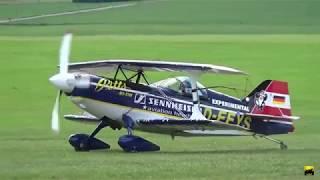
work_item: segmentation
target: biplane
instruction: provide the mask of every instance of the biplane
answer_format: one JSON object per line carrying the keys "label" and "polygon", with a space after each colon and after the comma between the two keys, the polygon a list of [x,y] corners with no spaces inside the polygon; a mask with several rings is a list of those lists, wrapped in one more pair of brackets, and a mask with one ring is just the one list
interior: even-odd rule
{"label": "biplane", "polygon": [[[59,90],[52,114],[52,130],[59,132],[59,110],[60,98],[63,93],[77,106],[85,112],[79,115],[65,115],[64,119],[80,122],[94,123],[98,125],[91,134],[74,134],[69,137],[69,142],[76,151],[86,151],[100,149],[109,149],[110,145],[95,137],[97,133],[104,128],[109,127],[114,130],[125,128],[128,132],[119,138],[118,143],[123,150],[129,152],[154,151],[160,150],[159,146],[141,137],[134,135],[135,130],[153,133],[168,134],[173,138],[177,136],[251,136],[264,138],[279,144],[281,149],[287,149],[287,145],[281,141],[270,137],[270,135],[290,133],[294,131],[293,121],[300,118],[291,115],[290,99],[287,82],[272,80],[265,80],[246,96],[240,99],[205,87],[197,80],[201,74],[208,73],[230,75],[247,75],[242,71],[228,67],[204,64],[158,61],[134,60],[109,60],[89,61],[77,63],[69,63],[69,58],[72,35],[67,33],[62,40],[59,65],[60,72],[49,79],[52,84]],[[144,74],[149,71],[172,72],[182,72],[188,76],[171,77],[151,84]],[[96,74],[98,72],[111,72],[115,72],[111,78]]]}

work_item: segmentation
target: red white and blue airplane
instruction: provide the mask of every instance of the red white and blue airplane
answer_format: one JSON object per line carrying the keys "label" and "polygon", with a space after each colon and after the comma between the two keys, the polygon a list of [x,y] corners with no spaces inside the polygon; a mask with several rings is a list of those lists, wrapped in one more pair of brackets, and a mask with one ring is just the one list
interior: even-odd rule
{"label": "red white and blue airplane", "polygon": [[[243,98],[239,99],[205,87],[196,80],[201,74],[206,73],[241,75],[246,75],[242,71],[232,68],[207,64],[201,64],[174,62],[138,60],[110,60],[92,61],[69,64],[69,57],[72,35],[67,33],[63,39],[60,51],[60,72],[50,78],[50,82],[59,89],[52,115],[52,130],[59,132],[59,111],[60,97],[63,93],[77,106],[85,112],[80,115],[64,115],[65,119],[81,122],[90,122],[98,124],[96,128],[90,135],[84,134],[75,134],[70,136],[69,141],[76,151],[85,151],[99,149],[109,149],[110,145],[94,137],[100,130],[106,127],[110,127],[115,130],[123,127],[127,129],[127,134],[119,138],[118,144],[127,152],[153,151],[161,150],[159,146],[141,137],[133,135],[133,131],[137,130],[154,133],[168,134],[173,138],[177,136],[251,136],[264,138],[280,144],[281,149],[287,149],[287,145],[281,141],[271,138],[270,135],[279,134],[287,134],[294,131],[293,121],[300,118],[291,115],[291,108],[287,82],[272,80],[266,80],[257,86],[253,91]],[[145,75],[145,71],[161,71],[166,72],[178,71],[189,75],[166,79],[150,84]],[[105,72],[115,71],[114,77],[107,77],[96,75],[100,71]]]}

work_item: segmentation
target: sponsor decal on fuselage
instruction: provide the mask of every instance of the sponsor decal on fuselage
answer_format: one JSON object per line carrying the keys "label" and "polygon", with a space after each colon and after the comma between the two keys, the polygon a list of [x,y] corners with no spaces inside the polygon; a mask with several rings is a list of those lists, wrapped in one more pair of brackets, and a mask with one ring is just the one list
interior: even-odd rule
{"label": "sponsor decal on fuselage", "polygon": [[227,124],[232,124],[242,126],[242,127],[250,129],[251,126],[250,125],[252,121],[251,117],[250,116],[246,116],[242,113],[236,112],[219,110],[215,109],[207,108],[201,108],[203,109],[202,112],[205,117],[210,120],[215,120],[223,122]]}
{"label": "sponsor decal on fuselage", "polygon": [[151,105],[159,107],[164,107],[174,109],[176,109],[187,112],[192,112],[192,105],[178,102],[170,101],[164,99],[160,99],[152,97],[149,97],[148,100],[148,105]]}
{"label": "sponsor decal on fuselage", "polygon": [[95,90],[97,92],[104,90],[102,89],[106,89],[108,90],[112,88],[125,88],[123,89],[127,88],[127,87],[126,83],[120,80],[113,80],[102,78],[101,78],[96,85]]}
{"label": "sponsor decal on fuselage", "polygon": [[214,99],[212,99],[212,104],[221,106],[230,108],[235,109],[241,110],[249,112],[249,107],[244,105],[238,104],[233,103],[220,100]]}
{"label": "sponsor decal on fuselage", "polygon": [[263,108],[264,108],[266,100],[267,100],[268,96],[264,90],[261,91],[256,93],[255,96],[255,103],[258,107],[261,111]]}
{"label": "sponsor decal on fuselage", "polygon": [[[182,111],[182,112],[187,114],[190,116],[192,113],[192,105],[190,104],[183,103],[155,97],[144,95],[146,94],[135,94],[134,101],[135,105],[136,104],[142,105],[142,109],[149,111],[172,115],[181,117],[181,115],[177,110],[177,109]],[[201,111],[206,118],[210,120],[215,120],[223,122],[227,124],[232,124],[242,126],[242,127],[250,129],[250,125],[252,120],[250,116],[246,116],[242,113],[238,112],[227,111],[215,109],[207,107],[201,107]]]}
{"label": "sponsor decal on fuselage", "polygon": [[191,114],[192,110],[192,105],[175,101],[173,101],[161,98],[156,97],[148,96],[144,94],[135,94],[134,99],[134,103],[137,104],[143,105],[142,108],[149,111],[162,113],[171,115],[180,116],[182,115],[177,111],[182,111],[183,113],[187,113]]}
{"label": "sponsor decal on fuselage", "polygon": [[134,94],[129,92],[123,91],[119,91],[119,96],[120,96],[130,97],[130,99],[133,95]]}
{"label": "sponsor decal on fuselage", "polygon": [[134,103],[139,104],[146,104],[146,95],[144,94],[135,94],[134,101]]}

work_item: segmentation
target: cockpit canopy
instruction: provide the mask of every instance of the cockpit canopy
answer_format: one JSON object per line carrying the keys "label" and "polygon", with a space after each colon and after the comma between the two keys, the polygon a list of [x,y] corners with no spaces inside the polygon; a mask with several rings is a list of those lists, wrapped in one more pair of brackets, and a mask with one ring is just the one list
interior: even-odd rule
{"label": "cockpit canopy", "polygon": [[[152,84],[153,86],[167,88],[176,92],[184,96],[190,96],[192,95],[191,80],[189,77],[183,76],[177,76],[179,77],[170,78],[159,81]],[[199,88],[199,96],[202,97],[207,97],[207,93],[205,87],[206,86],[204,86],[198,82],[197,83],[197,88]]]}

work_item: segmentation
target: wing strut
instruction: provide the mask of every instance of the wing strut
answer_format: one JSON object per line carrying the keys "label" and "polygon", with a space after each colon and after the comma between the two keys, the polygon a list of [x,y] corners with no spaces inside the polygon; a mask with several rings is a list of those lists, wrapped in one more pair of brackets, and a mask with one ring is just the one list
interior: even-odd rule
{"label": "wing strut", "polygon": [[[134,79],[135,78],[136,78],[135,80],[136,84],[139,84],[140,82],[141,76],[145,82],[149,85],[149,84],[148,80],[147,80],[145,75],[143,69],[135,70],[126,69],[122,67],[122,64],[118,65],[118,66],[113,79],[116,80],[117,77],[119,72],[120,71],[124,77],[125,77],[126,81],[130,81]],[[127,76],[123,70],[123,69],[134,72],[134,74],[130,77]]]}

